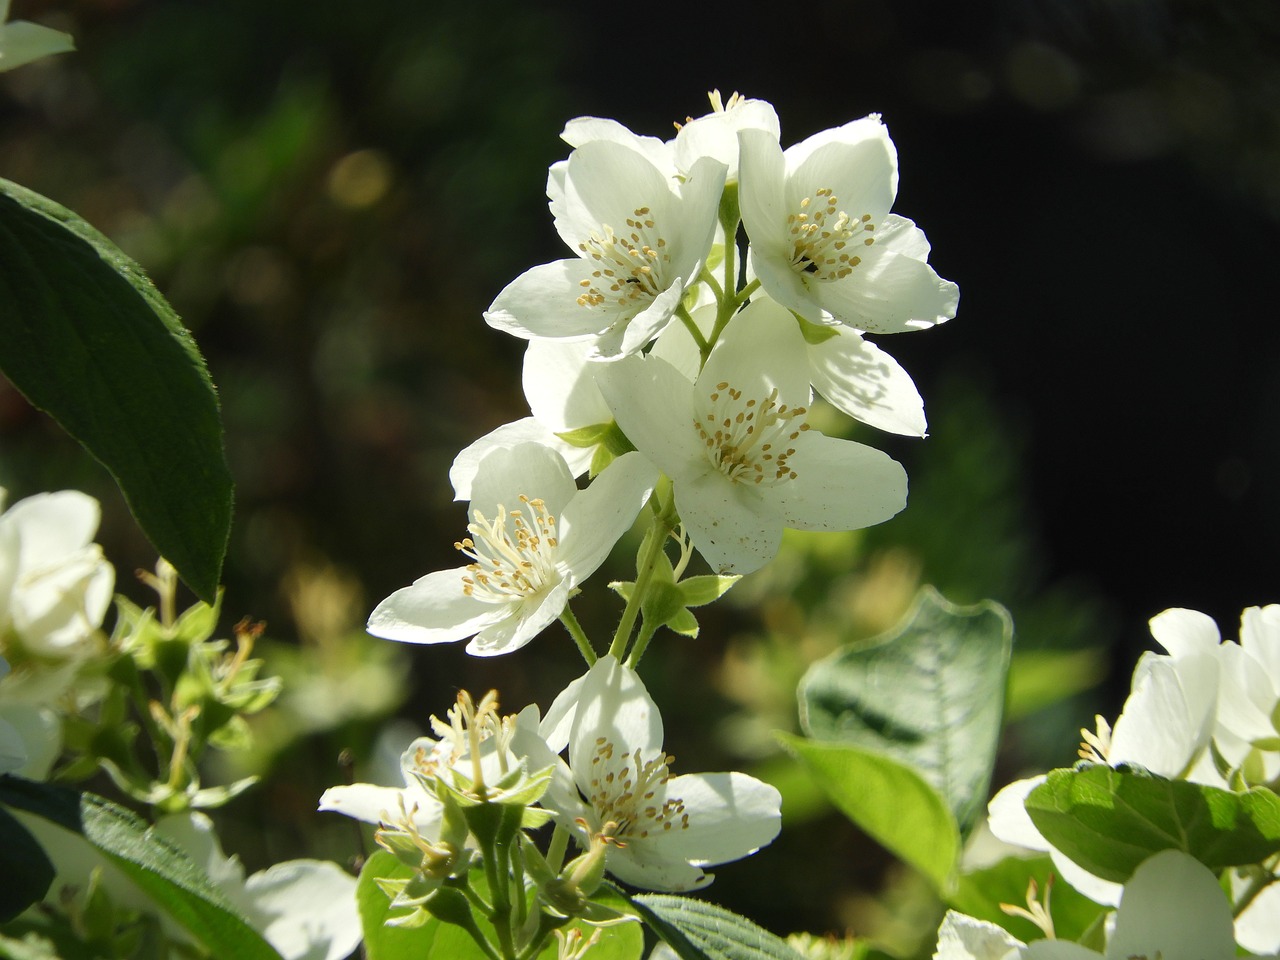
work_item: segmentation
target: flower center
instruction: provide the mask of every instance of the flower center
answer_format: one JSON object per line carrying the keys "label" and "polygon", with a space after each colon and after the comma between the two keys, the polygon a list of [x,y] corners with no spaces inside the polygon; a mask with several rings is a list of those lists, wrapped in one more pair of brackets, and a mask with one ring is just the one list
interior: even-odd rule
{"label": "flower center", "polygon": [[607,737],[598,737],[589,775],[590,794],[587,799],[603,823],[616,824],[610,839],[643,839],[655,832],[688,829],[689,817],[682,799],[666,797],[663,787],[671,778],[669,766],[675,759],[662,752],[649,761],[643,761],[638,747],[633,754],[615,758],[615,746]]}
{"label": "flower center", "polygon": [[471,536],[455,543],[455,548],[475,561],[467,566],[467,575],[462,577],[464,594],[484,602],[505,603],[521,600],[536,593],[546,584],[555,580],[555,554],[558,543],[556,520],[548,511],[543,500],[521,495],[519,499],[528,509],[528,517],[523,509],[507,510],[498,504],[496,517],[490,521],[478,510],[472,510],[472,521],[467,528]]}
{"label": "flower center", "polygon": [[839,201],[830,188],[816,190],[816,197],[805,197],[800,202],[798,211],[787,216],[787,223],[791,241],[791,265],[797,272],[810,274],[821,280],[837,280],[848,276],[860,262],[860,257],[846,252],[846,248],[860,240],[864,246],[872,246],[874,238],[866,235],[875,230],[870,213],[855,219],[839,208]]}
{"label": "flower center", "polygon": [[577,299],[579,306],[594,307],[612,301],[625,308],[653,299],[667,287],[662,278],[663,265],[670,263],[667,241],[659,234],[649,206],[635,209],[632,217],[627,218],[625,235],[618,234],[608,225],[602,226],[603,234],[595,233],[578,247],[584,257],[597,263],[590,279],[579,281],[583,291]]}
{"label": "flower center", "polygon": [[732,387],[728,381],[721,381],[709,396],[711,407],[701,420],[695,419],[695,428],[706,445],[708,458],[717,469],[736,482],[773,485],[797,477],[788,460],[796,451],[789,443],[811,428],[803,419],[808,409],[804,407],[791,407],[777,402],[778,392],[775,387],[764,399],[749,398],[744,401],[742,391]]}

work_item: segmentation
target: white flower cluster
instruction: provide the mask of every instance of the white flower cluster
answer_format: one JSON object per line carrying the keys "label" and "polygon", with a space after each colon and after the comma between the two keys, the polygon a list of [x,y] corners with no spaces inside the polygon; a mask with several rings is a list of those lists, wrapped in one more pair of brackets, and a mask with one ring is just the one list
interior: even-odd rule
{"label": "white flower cluster", "polygon": [[[777,114],[767,102],[712,94],[712,113],[686,122],[669,142],[637,135],[611,119],[578,118],[561,134],[573,151],[550,169],[547,188],[554,225],[572,255],[531,269],[507,285],[484,315],[488,324],[529,341],[522,380],[532,416],[500,428],[461,452],[450,473],[456,496],[471,501],[468,535],[456,545],[471,563],[428,575],[384,600],[369,619],[370,633],[391,639],[430,644],[474,637],[467,650],[485,656],[515,651],[562,614],[568,596],[599,566],[663,478],[671,483],[671,513],[717,574],[743,574],[761,567],[777,553],[783,529],[851,530],[882,522],[905,506],[906,474],[893,459],[867,445],[821,435],[808,421],[815,390],[848,416],[896,434],[925,435],[923,403],[906,371],[863,336],[925,329],[954,317],[959,292],[928,265],[929,244],[914,223],[890,212],[897,190],[896,150],[878,115],[819,133],[784,151]],[[581,492],[573,479],[591,468],[594,480]],[[739,263],[739,227],[747,234],[746,258]]]}
{"label": "white flower cluster", "polygon": [[[1280,780],[1280,605],[1247,608],[1242,614],[1239,641],[1223,641],[1213,619],[1195,610],[1169,609],[1150,620],[1151,635],[1167,653],[1145,652],[1135,669],[1130,694],[1113,729],[1099,716],[1097,732],[1084,731],[1083,758],[1096,762],[1139,767],[1158,776],[1238,791],[1261,785],[1274,790]],[[1063,879],[1098,903],[1116,905],[1125,888],[1090,874],[1046,841],[1026,813],[1024,799],[1045,777],[1035,777],[1008,785],[991,801],[989,823],[993,834],[1009,843],[1049,853]],[[1244,948],[1258,952],[1280,952],[1280,882],[1274,882],[1258,893],[1235,920],[1235,937]]]}

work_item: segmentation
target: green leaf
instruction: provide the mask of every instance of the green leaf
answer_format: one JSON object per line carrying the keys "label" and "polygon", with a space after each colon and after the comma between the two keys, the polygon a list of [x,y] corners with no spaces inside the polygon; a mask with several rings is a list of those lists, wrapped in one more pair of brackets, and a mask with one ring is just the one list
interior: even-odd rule
{"label": "green leaf", "polygon": [[851,744],[814,741],[779,732],[779,742],[801,762],[836,805],[850,819],[881,844],[932,881],[938,890],[945,892],[951,888],[960,845],[959,829],[942,796],[913,769],[887,756]]}
{"label": "green leaf", "polygon": [[1189,782],[1169,780],[1132,769],[1116,769],[1103,765],[1089,765],[1076,770],[1056,769],[1025,798],[1027,812],[1046,840],[1091,874],[1121,884],[1151,855],[1164,849],[1178,849],[1191,855],[1211,870],[1256,863],[1280,851],[1280,796],[1262,787],[1240,794]]}
{"label": "green leaf", "polygon": [[357,902],[364,938],[364,946],[368,960],[487,960],[486,955],[463,928],[430,917],[421,925],[413,927],[390,927],[385,925],[390,913],[390,899],[376,883],[378,879],[409,879],[415,872],[387,851],[377,850],[365,863],[357,883]]}
{"label": "green leaf", "polygon": [[[1024,942],[1044,936],[1039,928],[1023,917],[1011,916],[1000,909],[1000,904],[1025,906],[1029,881],[1033,880],[1041,893],[1052,877],[1058,873],[1049,856],[1043,855],[1029,858],[1009,857],[989,867],[960,876],[956,890],[947,902],[950,907],[967,915],[999,925]],[[1108,909],[1095,903],[1060,880],[1055,880],[1050,897],[1050,907],[1056,935],[1060,939],[1077,941]]]}
{"label": "green leaf", "polygon": [[6,879],[0,886],[0,923],[8,922],[44,897],[55,876],[54,868],[38,842],[7,810],[0,808],[0,875]]}
{"label": "green leaf", "polygon": [[814,739],[841,741],[884,754],[914,768],[944,797],[962,830],[967,831],[984,810],[999,738],[1013,630],[1008,612],[991,601],[965,608],[951,604],[931,587],[922,588],[911,612],[894,630],[870,643],[846,647],[809,667],[798,688],[802,726]]}
{"label": "green leaf", "polygon": [[0,777],[0,803],[30,812],[79,834],[160,907],[195,936],[214,956],[244,958],[251,960],[279,960],[279,955],[260,935],[241,919],[198,867],[171,842],[152,833],[140,818],[100,797],[9,776]]}
{"label": "green leaf", "polygon": [[0,179],[0,368],[33,405],[48,413],[112,473],[142,530],[200,598],[213,602],[231,523],[232,482],[225,458],[217,396],[201,355],[176,314],[132,260],[73,212],[16,184]]}
{"label": "green leaf", "polygon": [[631,902],[646,924],[684,960],[803,960],[796,952],[782,940],[750,921],[719,906],[693,898],[658,894],[635,896]]}

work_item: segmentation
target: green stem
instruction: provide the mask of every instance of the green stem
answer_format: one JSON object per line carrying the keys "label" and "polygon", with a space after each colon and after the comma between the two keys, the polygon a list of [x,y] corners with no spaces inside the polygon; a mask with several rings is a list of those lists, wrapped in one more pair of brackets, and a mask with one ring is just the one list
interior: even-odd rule
{"label": "green stem", "polygon": [[635,670],[646,649],[649,642],[656,633],[657,626],[652,626],[647,622],[643,622],[634,645],[628,658],[626,665]]}
{"label": "green stem", "polygon": [[547,865],[554,874],[559,874],[563,866],[570,836],[569,830],[560,824],[556,823],[546,856]]}
{"label": "green stem", "polygon": [[509,853],[505,844],[494,842],[484,856],[486,874],[493,903],[488,917],[498,937],[501,956],[504,960],[515,960],[515,948],[511,925],[511,906],[508,887],[509,877]]}
{"label": "green stem", "polygon": [[1233,908],[1233,917],[1239,917],[1264,890],[1278,879],[1275,872],[1280,862],[1280,855],[1269,858],[1262,864],[1261,869],[1265,871],[1254,876],[1242,894],[1240,900],[1236,902]]}
{"label": "green stem", "polygon": [[559,618],[574,640],[589,667],[596,662],[597,656],[587,636],[567,602]]}
{"label": "green stem", "polygon": [[704,265],[700,273],[699,278],[709,286],[718,302],[723,298],[723,288],[712,272]]}
{"label": "green stem", "polygon": [[642,600],[649,587],[659,554],[664,546],[667,534],[672,528],[664,510],[653,517],[644,551],[639,561],[634,591],[626,604],[608,653],[621,662],[641,607]]}
{"label": "green stem", "polygon": [[517,956],[516,960],[531,960],[539,954],[554,930],[570,922],[570,917],[555,917],[544,912],[540,914],[538,927],[533,936]]}
{"label": "green stem", "polygon": [[698,346],[700,353],[704,353],[709,351],[709,347],[707,342],[686,308],[682,303],[676,308],[676,314],[680,319]]}
{"label": "green stem", "polygon": [[760,281],[758,278],[753,280],[742,288],[735,296],[734,301],[735,305],[740,305],[748,299],[760,286]]}

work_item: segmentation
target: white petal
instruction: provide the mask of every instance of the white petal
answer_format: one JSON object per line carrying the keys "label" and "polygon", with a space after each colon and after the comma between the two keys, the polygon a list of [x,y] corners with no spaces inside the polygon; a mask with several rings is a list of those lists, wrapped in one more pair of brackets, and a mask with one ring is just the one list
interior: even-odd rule
{"label": "white petal", "polygon": [[795,477],[776,485],[765,493],[776,505],[787,526],[797,529],[834,531],[859,529],[885,521],[906,507],[907,477],[901,466],[884,452],[856,442],[832,438],[810,431],[793,440],[795,453],[790,457]]}
{"label": "white petal", "polygon": [[1189,766],[1206,747],[1215,721],[1219,673],[1217,659],[1212,654],[1201,653],[1175,659],[1147,652],[1140,660],[1134,674],[1133,689],[1114,727],[1108,759],[1111,764],[1126,763],[1138,764],[1158,775],[1173,778],[1183,777]]}
{"label": "white petal", "polygon": [[[864,216],[870,216],[872,224],[878,225],[884,221],[893,202],[896,188],[896,153],[884,127],[880,123],[870,124],[863,120],[859,129],[867,134],[853,141],[830,140],[817,142],[824,134],[819,134],[804,143],[788,150],[785,156],[788,172],[785,199],[789,213],[800,210],[802,199],[818,200],[818,189],[830,190],[840,209],[855,221]],[[808,153],[800,158],[804,148]]]}
{"label": "white petal", "polygon": [[771,244],[779,249],[784,244],[787,228],[784,190],[785,180],[785,159],[777,138],[766,131],[747,129],[739,132],[739,202],[742,219],[753,249],[760,250],[762,244]]}
{"label": "white petal", "polygon": [[553,753],[561,753],[568,745],[573,721],[581,695],[581,688],[586,679],[585,674],[570,683],[555,699],[540,722],[539,733]]}
{"label": "white petal", "polygon": [[1051,848],[1025,810],[1025,801],[1028,794],[1045,781],[1046,777],[1041,775],[1008,784],[993,797],[988,806],[988,824],[992,834],[1004,842],[1045,853]]}
{"label": "white petal", "polygon": [[633,316],[620,318],[612,326],[590,342],[590,358],[597,361],[614,361],[636,354],[670,324],[684,294],[684,285],[681,277],[675,277],[671,285]]}
{"label": "white petal", "polygon": [[697,380],[695,403],[703,414],[710,405],[709,394],[717,392],[719,383],[726,382],[746,395],[763,400],[772,388],[777,388],[780,403],[794,407],[807,405],[810,398],[810,369],[804,340],[792,315],[783,307],[769,298],[756,298],[732,318],[714,348]]}
{"label": "white petal", "polygon": [[226,857],[209,816],[199,812],[189,812],[162,818],[155,825],[154,832],[175,844],[218,886],[233,896],[239,893],[244,883],[244,870],[237,857]]}
{"label": "white petal", "polygon": [[1265,607],[1253,607],[1243,610],[1240,631],[1240,644],[1260,664],[1275,686],[1280,687],[1280,604],[1272,604]]}
{"label": "white petal", "polygon": [[713,112],[686,123],[679,130],[673,143],[677,168],[687,171],[699,157],[712,157],[728,166],[727,179],[736,180],[738,175],[738,131],[745,129],[761,130],[776,140],[780,137],[780,124],[775,108],[764,100],[738,100],[735,105],[723,111]]}
{"label": "white petal", "polygon": [[1148,622],[1152,637],[1173,656],[1180,656],[1198,652],[1207,652],[1217,647],[1221,638],[1218,627],[1211,617],[1198,611],[1182,608],[1170,608],[1158,614]]}
{"label": "white petal", "polygon": [[1260,663],[1237,643],[1225,643],[1216,649],[1221,671],[1217,718],[1217,723],[1235,736],[1249,742],[1276,734],[1270,717],[1277,704],[1277,692],[1270,677]]}
{"label": "white petal", "polygon": [[[1280,882],[1275,882],[1266,887],[1235,920],[1235,937],[1240,945],[1253,953],[1273,955],[1280,952]],[[1232,871],[1233,896],[1239,897],[1247,886],[1249,881],[1243,880]]]}
{"label": "white petal", "polygon": [[591,344],[587,341],[532,340],[526,349],[522,373],[522,385],[532,413],[550,432],[563,432],[612,420],[613,416],[598,389],[588,360]]}
{"label": "white petal", "polygon": [[[577,477],[588,470],[593,453],[592,449],[573,446],[561,440],[543,423],[531,416],[501,426],[470,444],[455,457],[449,473],[450,481],[455,493],[454,500],[472,500],[472,484],[481,460],[495,449],[509,449],[524,443],[533,443],[548,447],[561,455],[572,474]],[[532,341],[530,345],[559,343],[556,341]]]}
{"label": "white petal", "polygon": [[559,617],[567,604],[571,583],[566,579],[557,582],[544,592],[529,598],[519,605],[511,615],[480,630],[466,648],[468,654],[485,657],[503,655],[522,648]]}
{"label": "white petal", "polygon": [[1053,864],[1060,878],[1078,892],[1098,904],[1112,906],[1118,903],[1123,889],[1122,885],[1096,877],[1077,864],[1056,848],[1051,848],[1049,852]]}
{"label": "white petal", "polygon": [[413,821],[424,835],[433,838],[438,834],[443,810],[438,800],[419,788],[395,788],[362,783],[329,787],[321,796],[317,810],[339,813],[370,824],[395,820],[401,815],[403,802],[404,811],[410,813]]}
{"label": "white petal", "polygon": [[97,500],[81,492],[68,490],[51,493],[38,494],[15,503],[5,514],[5,521],[18,528],[20,537],[20,566],[27,569],[53,563],[78,552],[92,541],[100,520],[100,508]]}
{"label": "white petal", "polygon": [[497,505],[503,505],[508,512],[522,508],[521,496],[543,500],[548,511],[557,517],[578,492],[573,476],[563,458],[553,449],[533,442],[492,450],[480,463],[471,484],[471,513],[479,511],[489,520],[494,520]]}
{"label": "white petal", "polygon": [[569,571],[571,584],[576,586],[596,571],[622,536],[633,524],[637,515],[648,499],[658,479],[657,469],[641,454],[633,451],[615,460],[561,511],[559,528],[560,532],[559,563]]}
{"label": "white petal", "polygon": [[733,773],[688,774],[675,777],[667,783],[667,797],[681,799],[690,818],[687,829],[668,831],[655,839],[673,856],[678,855],[698,866],[716,865],[743,858],[771,842],[780,830],[780,794],[775,788],[745,774]]}
{"label": "white petal", "polygon": [[709,470],[677,482],[674,491],[678,512],[696,547],[709,564],[720,574],[745,574],[760,568],[778,553],[784,524],[773,503],[765,499],[756,485],[734,482],[718,471]]}
{"label": "white petal", "polygon": [[635,447],[673,480],[706,469],[707,461],[693,426],[693,384],[668,363],[656,357],[631,357],[615,363],[597,365],[596,381],[619,426]]}
{"label": "white petal", "polygon": [[672,151],[670,146],[658,138],[638,135],[614,119],[591,117],[579,117],[569,121],[561,133],[561,139],[570,146],[576,148],[595,140],[601,140],[619,143],[645,155],[655,167],[664,171],[672,166]]}
{"label": "white petal", "polygon": [[1012,950],[1022,946],[1021,942],[997,925],[970,917],[952,910],[948,910],[939,929],[934,960],[1001,960]]}
{"label": "white petal", "polygon": [[432,573],[397,591],[382,601],[371,614],[366,631],[375,636],[404,642],[432,644],[462,640],[510,615],[511,605],[483,603],[463,593],[463,577],[470,575],[466,566]]}
{"label": "white petal", "polygon": [[953,282],[941,279],[928,263],[883,247],[878,243],[863,256],[863,262],[842,280],[814,283],[811,290],[818,303],[835,318],[860,330],[876,333],[896,333],[922,329],[941,323],[955,316],[959,298],[958,287]]}
{"label": "white petal", "polygon": [[630,316],[632,308],[621,306],[611,299],[592,305],[579,304],[578,299],[583,292],[582,282],[591,280],[593,265],[586,260],[574,258],[536,266],[523,273],[505,287],[484,314],[484,320],[491,326],[518,338],[582,338],[600,333],[622,317]]}
{"label": "white petal", "polygon": [[566,176],[566,224],[562,234],[575,236],[578,242],[586,241],[606,225],[620,234],[624,234],[627,220],[634,217],[638,208],[649,207],[661,232],[676,226],[672,212],[676,198],[669,178],[646,155],[624,144],[602,140],[592,140],[581,145],[570,154]]}
{"label": "white petal", "polygon": [[285,960],[345,960],[363,939],[356,901],[356,879],[331,862],[308,860],[295,860],[277,864],[248,878],[245,891],[254,924]]}
{"label": "white petal", "polygon": [[1139,867],[1124,888],[1114,930],[1107,947],[1108,960],[1141,956],[1160,957],[1164,960],[1199,960],[1235,957],[1235,947],[1230,906],[1216,878],[1205,866],[1181,851],[1167,850],[1151,856]]}
{"label": "white petal", "polygon": [[580,693],[581,697],[572,723],[569,749],[571,767],[579,787],[588,793],[593,792],[590,779],[596,749],[602,737],[615,745],[615,756],[629,755],[638,749],[646,759],[661,750],[664,726],[659,712],[637,673],[606,654],[586,673]]}
{"label": "white petal", "polygon": [[625,848],[611,848],[607,855],[606,869],[617,878],[631,885],[642,889],[675,892],[688,892],[706,887],[712,880],[712,875],[676,856],[672,856],[652,843],[644,840],[631,840]]}
{"label": "white petal", "polygon": [[922,399],[908,373],[889,355],[848,327],[831,327],[836,334],[818,344],[807,344],[811,381],[820,394],[844,413],[865,423],[893,433],[924,437],[927,428]]}

